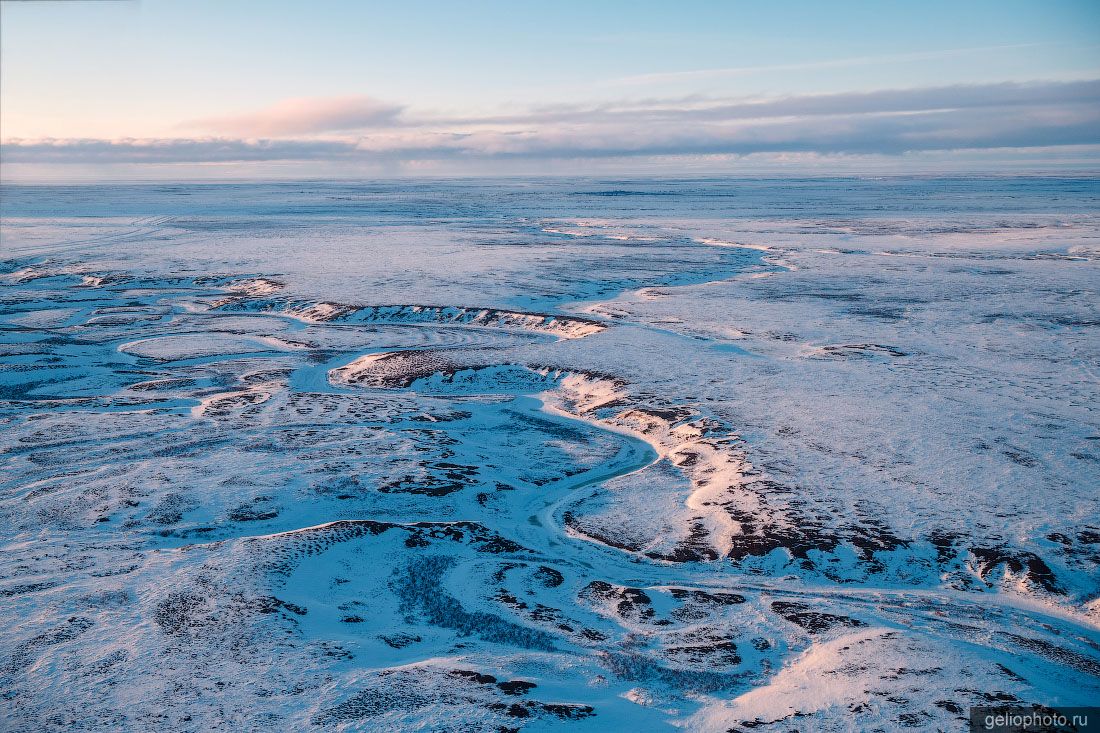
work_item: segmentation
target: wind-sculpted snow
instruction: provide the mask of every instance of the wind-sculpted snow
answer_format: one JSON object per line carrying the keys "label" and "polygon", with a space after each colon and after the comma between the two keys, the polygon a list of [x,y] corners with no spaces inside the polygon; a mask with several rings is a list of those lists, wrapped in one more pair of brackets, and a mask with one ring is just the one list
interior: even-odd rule
{"label": "wind-sculpted snow", "polygon": [[227,311],[277,312],[311,322],[336,322],[350,324],[377,323],[434,324],[452,324],[540,332],[564,338],[579,338],[602,331],[606,326],[594,320],[556,315],[517,312],[492,308],[481,308],[411,305],[357,306],[325,302],[317,303],[276,299],[232,298],[219,305],[219,309]]}
{"label": "wind-sculpted snow", "polygon": [[[388,187],[328,191],[259,187],[87,189],[120,218],[103,218],[68,189],[16,190],[5,203],[5,245],[13,254],[1,272],[0,519],[5,538],[0,562],[2,718],[8,730],[735,730],[960,728],[973,704],[1084,705],[1100,696],[1100,528],[1097,516],[1097,222],[1084,216],[1080,182],[1059,182],[1045,209],[1013,211],[1002,180],[956,193],[992,210],[967,221],[931,184],[894,182],[883,191],[855,183],[740,184],[660,182],[661,196],[635,200],[650,183],[512,186],[432,185],[416,197],[435,213],[397,206]],[[54,216],[37,214],[43,190],[56,198]],[[815,206],[843,199],[843,216]]]}

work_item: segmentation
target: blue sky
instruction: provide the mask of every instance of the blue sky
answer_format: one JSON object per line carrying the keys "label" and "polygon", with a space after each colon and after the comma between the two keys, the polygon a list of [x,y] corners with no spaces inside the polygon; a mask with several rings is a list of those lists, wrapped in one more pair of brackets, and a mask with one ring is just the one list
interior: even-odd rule
{"label": "blue sky", "polygon": [[1100,2],[466,2],[230,2],[126,0],[111,2],[1,2],[0,122],[5,177],[444,174],[611,171],[628,172],[885,169],[967,165],[995,168],[1094,167],[1100,126],[1100,61]]}

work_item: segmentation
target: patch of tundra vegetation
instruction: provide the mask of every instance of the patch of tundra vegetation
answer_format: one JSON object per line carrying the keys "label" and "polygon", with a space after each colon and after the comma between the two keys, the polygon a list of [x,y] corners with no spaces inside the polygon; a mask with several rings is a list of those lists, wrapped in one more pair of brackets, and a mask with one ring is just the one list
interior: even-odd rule
{"label": "patch of tundra vegetation", "polygon": [[[190,189],[200,209],[172,217],[15,221],[13,254],[1,274],[0,519],[6,537],[0,557],[0,698],[11,730],[637,730],[956,729],[972,704],[1089,704],[1100,694],[1096,448],[1096,220],[1040,213],[882,219],[882,199],[850,201],[865,217],[730,218],[726,192],[751,209],[753,187],[643,183],[634,190],[536,186],[538,195],[502,217],[497,195],[471,216],[470,189],[432,188],[421,201],[441,218],[423,222],[421,208],[396,214],[384,190]],[[122,211],[163,194],[94,190]],[[914,210],[936,207],[936,193],[915,182]],[[762,211],[790,195],[771,188]],[[76,217],[85,205],[56,190]],[[816,184],[791,184],[812,201]],[[1081,195],[1064,183],[1060,201]]]}

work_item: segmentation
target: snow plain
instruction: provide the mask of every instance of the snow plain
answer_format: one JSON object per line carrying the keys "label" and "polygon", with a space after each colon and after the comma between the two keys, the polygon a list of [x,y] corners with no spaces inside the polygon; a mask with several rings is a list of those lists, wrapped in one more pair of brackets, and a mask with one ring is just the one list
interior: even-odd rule
{"label": "snow plain", "polygon": [[3,223],[0,524],[3,721],[9,730],[834,730],[959,729],[971,704],[1085,705],[1100,699],[1100,227],[1098,183],[1080,178],[884,179],[764,181],[583,180],[4,187]]}

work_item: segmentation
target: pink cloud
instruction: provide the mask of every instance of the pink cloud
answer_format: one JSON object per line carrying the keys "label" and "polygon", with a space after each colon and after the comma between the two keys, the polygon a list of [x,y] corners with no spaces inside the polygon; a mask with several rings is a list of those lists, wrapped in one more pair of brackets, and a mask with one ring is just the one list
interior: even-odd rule
{"label": "pink cloud", "polygon": [[184,127],[216,133],[250,138],[275,137],[392,126],[405,107],[362,96],[344,96],[325,98],[293,98],[280,101],[268,107],[246,114],[200,119],[184,123]]}

